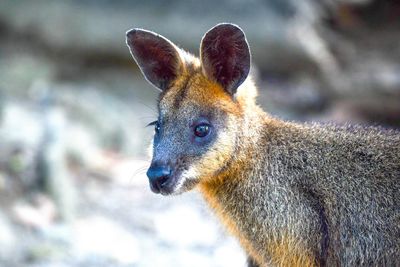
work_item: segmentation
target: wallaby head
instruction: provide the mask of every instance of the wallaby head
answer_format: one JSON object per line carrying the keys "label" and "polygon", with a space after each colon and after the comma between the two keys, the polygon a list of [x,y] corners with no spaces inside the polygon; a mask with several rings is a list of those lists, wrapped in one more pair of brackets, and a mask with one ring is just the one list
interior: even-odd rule
{"label": "wallaby head", "polygon": [[155,133],[153,143],[153,157],[151,165],[147,173],[152,191],[166,195],[171,194],[177,194],[191,189],[198,184],[217,175],[235,155],[238,137],[243,129],[245,107],[254,104],[255,87],[242,85],[249,73],[250,67],[250,52],[246,38],[242,30],[238,26],[230,24],[218,24],[204,35],[200,45],[200,59],[187,53],[165,38],[152,32],[140,29],[133,29],[127,32],[127,43],[134,58],[147,80],[161,91],[158,103],[159,119],[152,123],[155,127]]}

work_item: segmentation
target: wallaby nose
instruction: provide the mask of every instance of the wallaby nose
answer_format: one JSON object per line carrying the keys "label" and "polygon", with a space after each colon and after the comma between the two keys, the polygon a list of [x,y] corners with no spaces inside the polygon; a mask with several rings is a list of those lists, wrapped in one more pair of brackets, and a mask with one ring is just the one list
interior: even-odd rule
{"label": "wallaby nose", "polygon": [[156,164],[152,164],[148,170],[147,173],[148,178],[149,178],[151,190],[155,193],[159,193],[166,184],[171,176],[171,170],[169,166],[165,165]]}

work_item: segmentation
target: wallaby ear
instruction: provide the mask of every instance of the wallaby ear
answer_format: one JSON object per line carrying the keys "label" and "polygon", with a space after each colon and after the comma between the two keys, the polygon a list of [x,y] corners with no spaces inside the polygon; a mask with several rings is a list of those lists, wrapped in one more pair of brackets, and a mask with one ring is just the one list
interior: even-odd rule
{"label": "wallaby ear", "polygon": [[170,41],[162,36],[150,31],[148,31],[141,29],[132,29],[126,33],[126,42],[134,59],[140,68],[146,79],[153,85],[161,90],[168,89],[180,73],[182,71],[183,65],[178,48]]}
{"label": "wallaby ear", "polygon": [[224,89],[232,95],[236,93],[237,88],[242,84],[248,75],[250,68],[250,50],[244,33],[238,26],[231,24],[223,23],[215,26],[205,34],[201,42],[200,51],[201,59],[203,70],[206,76],[222,85]]}

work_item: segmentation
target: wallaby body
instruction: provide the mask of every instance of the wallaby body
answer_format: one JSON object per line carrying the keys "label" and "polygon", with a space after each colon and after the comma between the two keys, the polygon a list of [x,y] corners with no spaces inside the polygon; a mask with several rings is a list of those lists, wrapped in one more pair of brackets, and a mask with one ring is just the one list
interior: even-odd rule
{"label": "wallaby body", "polygon": [[243,144],[242,149],[253,151],[244,164],[252,164],[250,168],[238,169],[239,163],[233,161],[232,166],[220,174],[218,182],[199,185],[206,198],[234,233],[239,237],[249,253],[258,263],[268,262],[272,265],[293,266],[325,265],[330,266],[394,266],[398,265],[400,227],[399,222],[399,195],[400,187],[398,181],[400,174],[399,160],[400,150],[400,137],[391,133],[384,133],[374,129],[324,127],[315,125],[298,125],[267,120],[263,127],[263,131],[252,144]]}
{"label": "wallaby body", "polygon": [[187,54],[166,39],[151,32],[136,29],[128,32],[127,42],[135,59],[147,79],[154,85],[162,90],[158,104],[159,112],[153,146],[153,160],[148,172],[151,187],[154,192],[165,194],[177,194],[197,187],[231,233],[237,237],[249,256],[249,266],[400,266],[400,133],[395,131],[364,127],[290,123],[276,119],[265,113],[255,104],[256,90],[250,79],[245,80],[250,69],[250,54],[244,34],[237,26],[230,24],[219,24],[203,36],[200,52],[201,60]]}

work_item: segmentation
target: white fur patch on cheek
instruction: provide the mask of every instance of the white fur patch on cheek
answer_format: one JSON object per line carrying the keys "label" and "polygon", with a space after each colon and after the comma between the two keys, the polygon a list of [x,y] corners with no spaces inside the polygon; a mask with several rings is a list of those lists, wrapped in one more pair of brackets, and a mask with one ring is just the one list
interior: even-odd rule
{"label": "white fur patch on cheek", "polygon": [[182,177],[181,177],[175,187],[174,191],[175,193],[179,193],[183,185],[183,184],[186,179]]}
{"label": "white fur patch on cheek", "polygon": [[184,171],[181,175],[182,179],[181,180],[187,179],[189,180],[193,180],[198,178],[199,176],[199,174],[195,167],[191,166],[189,169]]}
{"label": "white fur patch on cheek", "polygon": [[195,168],[193,167],[191,167],[187,170],[182,172],[182,173],[177,184],[176,185],[174,190],[176,194],[179,194],[181,191],[183,185],[186,180],[194,180],[198,178],[199,174]]}

